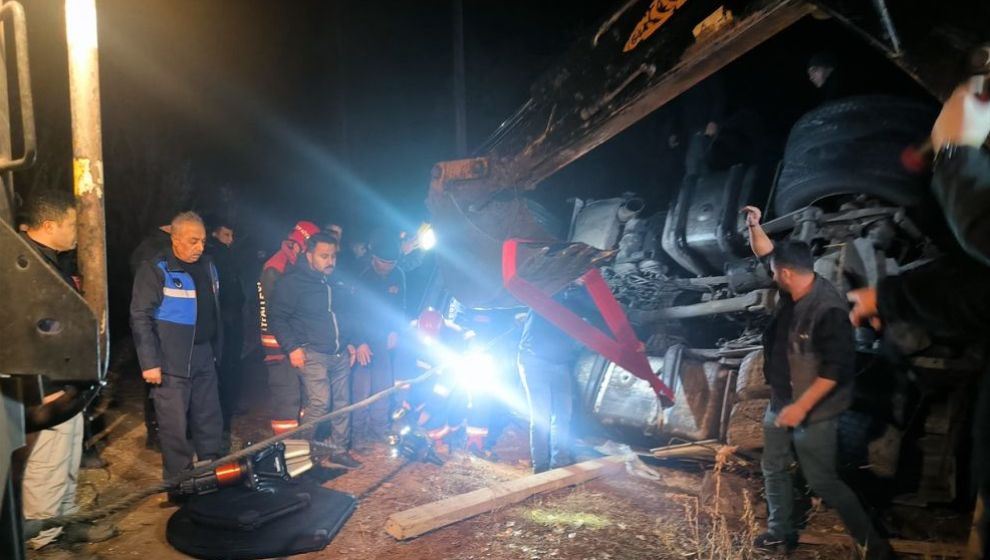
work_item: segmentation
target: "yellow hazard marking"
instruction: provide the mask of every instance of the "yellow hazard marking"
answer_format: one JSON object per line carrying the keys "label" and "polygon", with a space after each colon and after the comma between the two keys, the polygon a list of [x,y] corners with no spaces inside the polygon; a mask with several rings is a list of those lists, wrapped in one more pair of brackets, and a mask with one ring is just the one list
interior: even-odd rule
{"label": "yellow hazard marking", "polygon": [[103,172],[101,160],[91,160],[88,158],[75,158],[73,161],[73,175],[74,193],[76,197],[93,194],[100,198],[103,198]]}
{"label": "yellow hazard marking", "polygon": [[675,11],[683,6],[687,0],[653,0],[650,7],[647,12],[634,29],[628,40],[624,47],[623,52],[628,52],[634,49],[643,41],[647,39],[658,29],[668,21]]}

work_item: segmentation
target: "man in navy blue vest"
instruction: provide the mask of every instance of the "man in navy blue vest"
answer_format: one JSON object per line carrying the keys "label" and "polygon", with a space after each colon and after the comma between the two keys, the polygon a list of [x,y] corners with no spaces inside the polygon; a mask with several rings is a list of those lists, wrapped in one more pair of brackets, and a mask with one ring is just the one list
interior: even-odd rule
{"label": "man in navy blue vest", "polygon": [[763,422],[764,447],[761,466],[763,471],[768,509],[768,530],[756,538],[758,548],[794,550],[798,543],[798,525],[795,516],[791,466],[796,460],[810,488],[837,512],[848,532],[854,537],[867,559],[889,558],[893,554],[889,544],[879,533],[854,492],[840,478],[837,471],[838,418],[852,404],[855,366],[855,348],[852,329],[848,321],[848,307],[842,295],[826,280],[815,273],[812,252],[807,244],[791,241],[774,244],[760,224],[761,210],[748,206],[743,209],[746,216],[752,250],[757,257],[767,260],[780,294],[774,315],[763,336],[764,375],[771,388],[771,400]]}
{"label": "man in navy blue vest", "polygon": [[[171,248],[161,252],[156,258],[144,262],[136,271],[130,311],[132,332],[144,380],[153,386],[153,398],[158,421],[165,479],[170,480],[192,467],[194,454],[200,460],[211,460],[219,457],[221,449],[222,418],[218,394],[215,362],[222,347],[222,324],[218,298],[219,281],[216,270],[209,258],[204,256],[206,233],[202,219],[192,211],[176,215],[171,224]],[[193,438],[187,440],[187,431]]]}

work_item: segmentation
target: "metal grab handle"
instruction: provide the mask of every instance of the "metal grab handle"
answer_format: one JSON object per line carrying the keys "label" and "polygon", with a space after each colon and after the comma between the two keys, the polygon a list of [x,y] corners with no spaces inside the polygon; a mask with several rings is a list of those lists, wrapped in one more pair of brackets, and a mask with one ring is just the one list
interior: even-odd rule
{"label": "metal grab handle", "polygon": [[15,56],[18,86],[21,131],[22,135],[23,154],[19,158],[4,162],[0,162],[0,172],[13,171],[30,167],[34,163],[37,151],[37,142],[33,98],[31,87],[31,81],[25,13],[21,4],[15,1],[4,3],[0,11],[0,22],[9,20],[13,24]]}

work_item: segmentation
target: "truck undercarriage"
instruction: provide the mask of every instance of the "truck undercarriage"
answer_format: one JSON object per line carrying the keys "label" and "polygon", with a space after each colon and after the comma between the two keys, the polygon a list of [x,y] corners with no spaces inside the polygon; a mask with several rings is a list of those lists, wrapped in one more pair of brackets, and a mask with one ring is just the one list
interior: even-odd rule
{"label": "truck undercarriage", "polygon": [[[547,240],[544,248],[521,255],[519,269],[528,281],[551,293],[596,265],[646,345],[652,369],[676,395],[673,406],[663,407],[649,384],[597,354],[587,353],[574,370],[584,411],[610,434],[645,443],[721,440],[748,452],[762,447],[760,424],[770,394],[763,378],[759,335],[774,308],[776,291],[764,266],[750,254],[740,207],[751,203],[775,213],[765,228],[772,238],[802,240],[814,247],[816,272],[845,292],[924,265],[954,247],[929,198],[926,173],[908,169],[900,162],[903,149],[925,139],[937,112],[935,101],[876,95],[844,97],[810,110],[791,127],[781,159],[746,157],[702,133],[691,137],[680,187],[647,213],[652,193],[617,192],[607,199],[573,201],[570,230],[564,235],[525,195],[548,177],[804,17],[830,18],[864,38],[863,49],[874,48],[935,97],[946,95],[964,74],[944,61],[961,60],[982,38],[971,17],[987,10],[973,2],[935,7],[837,2],[705,2],[658,0],[626,3],[570,51],[564,63],[549,71],[531,89],[531,98],[493,134],[474,159],[437,164],[427,203],[444,246],[439,253],[445,289],[466,306],[482,309],[520,305],[502,285],[502,244],[506,239]],[[892,324],[882,334],[866,329],[857,330],[857,399],[842,423],[845,465],[892,481],[893,493],[912,503],[950,502],[965,494],[960,488],[967,409],[985,349],[938,338],[914,326]]]}

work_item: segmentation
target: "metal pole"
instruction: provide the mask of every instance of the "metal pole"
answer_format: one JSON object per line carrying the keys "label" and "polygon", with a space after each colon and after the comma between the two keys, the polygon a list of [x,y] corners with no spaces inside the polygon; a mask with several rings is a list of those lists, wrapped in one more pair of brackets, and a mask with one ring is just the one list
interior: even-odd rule
{"label": "metal pole", "polygon": [[463,0],[453,0],[453,92],[455,113],[454,117],[455,133],[455,145],[456,155],[459,159],[467,156],[466,121],[466,102],[464,37]]}
{"label": "metal pole", "polygon": [[74,192],[78,202],[78,258],[84,285],[84,297],[97,319],[100,343],[100,359],[105,368],[107,356],[108,317],[107,306],[107,269],[104,200],[104,182],[101,131],[97,27],[95,0],[65,0],[65,7],[68,53],[73,160]]}
{"label": "metal pole", "polygon": [[[13,177],[13,172],[0,173],[0,221],[4,221],[14,228],[14,218],[16,206],[14,194]],[[0,161],[10,161],[12,154],[12,146],[9,107],[7,103],[0,103]],[[5,28],[0,25],[0,73],[0,99],[7,99],[9,95],[7,73],[7,62],[9,55]]]}

